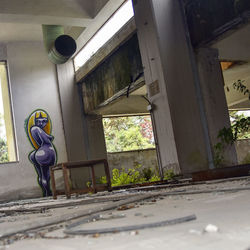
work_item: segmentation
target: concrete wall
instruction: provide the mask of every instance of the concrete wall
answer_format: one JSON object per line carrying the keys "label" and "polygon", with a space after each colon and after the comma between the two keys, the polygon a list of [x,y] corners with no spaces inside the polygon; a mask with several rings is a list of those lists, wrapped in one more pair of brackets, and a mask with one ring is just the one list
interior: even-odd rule
{"label": "concrete wall", "polygon": [[156,151],[155,149],[143,149],[145,150],[140,150],[128,151],[122,152],[108,153],[108,160],[110,171],[111,173],[114,168],[120,169],[124,167],[126,169],[133,168],[133,167],[138,165],[138,164],[142,165],[142,168],[152,168],[158,170],[158,164],[157,160]]}
{"label": "concrete wall", "polygon": [[[77,161],[95,159],[101,159],[106,158],[106,151],[102,120],[100,116],[89,116],[85,114],[82,96],[81,94],[82,88],[75,83],[75,77],[73,64],[71,60],[66,63],[61,65],[57,65],[58,81],[58,89],[60,96],[65,135],[66,144],[68,155],[68,161]],[[85,168],[80,169],[79,168],[71,170],[72,185],[76,188],[83,188],[89,179],[90,177],[90,170]],[[101,176],[105,174],[102,168],[96,168],[95,171],[96,176]]]}
{"label": "concrete wall", "polygon": [[[196,51],[196,59],[199,75],[201,90],[204,102],[204,107],[208,129],[208,133],[211,145],[214,146],[219,142],[218,138],[218,134],[220,130],[224,127],[230,127],[230,122],[224,88],[224,81],[223,77],[220,63],[218,57],[218,52],[216,49],[206,48],[201,48]],[[225,156],[224,163],[225,166],[232,166],[237,164],[237,158],[235,149],[234,145],[226,147],[228,148],[225,151],[224,158]]]}
{"label": "concrete wall", "polygon": [[236,147],[238,162],[239,164],[243,164],[250,163],[250,139],[244,139],[236,141],[235,145]]}
{"label": "concrete wall", "polygon": [[3,54],[4,49],[0,49],[0,60],[7,59],[8,63],[13,106],[14,120],[19,160],[16,162],[5,164],[0,164],[0,200],[24,198],[41,196],[42,194],[37,182],[37,175],[33,166],[28,159],[28,155],[33,149],[27,137],[24,127],[25,120],[35,109],[44,109],[50,116],[52,123],[52,135],[55,137],[53,143],[57,150],[58,162],[67,161],[67,157],[62,120],[58,91],[57,80],[55,66],[49,62],[42,42],[16,42],[6,44],[6,55]]}
{"label": "concrete wall", "polygon": [[[149,99],[154,105],[153,113],[155,119],[156,129],[162,165],[164,167],[174,167],[177,173],[179,168],[182,173],[186,174],[208,168],[208,160],[204,128],[201,118],[201,108],[199,103],[196,77],[194,73],[194,63],[191,59],[192,52],[186,34],[185,26],[179,1],[171,0],[138,0],[134,1],[135,17],[140,48],[144,69],[145,79],[149,92]],[[159,88],[157,92],[150,90]]]}

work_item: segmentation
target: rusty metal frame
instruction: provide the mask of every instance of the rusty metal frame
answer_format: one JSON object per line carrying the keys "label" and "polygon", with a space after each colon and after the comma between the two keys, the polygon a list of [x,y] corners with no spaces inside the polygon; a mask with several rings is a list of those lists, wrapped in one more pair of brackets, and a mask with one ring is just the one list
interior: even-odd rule
{"label": "rusty metal frame", "polygon": [[[55,199],[57,199],[57,195],[64,194],[65,194],[68,199],[71,198],[71,194],[76,193],[78,194],[92,192],[96,193],[96,192],[105,190],[112,191],[110,175],[108,163],[106,159],[99,159],[97,160],[90,160],[86,161],[70,162],[60,163],[54,166],[50,167],[51,185],[53,197]],[[82,189],[72,189],[70,185],[70,179],[69,170],[75,168],[82,168],[80,167],[91,168],[91,173],[92,183],[93,187],[86,188]],[[104,186],[98,187],[96,183],[96,178],[95,174],[94,167],[99,166],[96,164],[100,164],[102,163],[103,164],[107,181],[107,184]],[[58,190],[56,190],[56,185],[55,176],[54,172],[58,170],[60,170],[63,172],[64,186],[64,191]]]}

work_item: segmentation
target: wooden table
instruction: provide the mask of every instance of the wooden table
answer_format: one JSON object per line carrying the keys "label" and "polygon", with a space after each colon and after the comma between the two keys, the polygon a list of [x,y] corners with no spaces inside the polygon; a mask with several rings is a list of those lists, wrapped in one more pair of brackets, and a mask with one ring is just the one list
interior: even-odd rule
{"label": "wooden table", "polygon": [[[106,159],[99,159],[97,160],[93,160],[74,162],[70,162],[60,163],[54,166],[50,167],[50,170],[51,182],[53,198],[57,200],[57,195],[61,194],[65,194],[67,198],[70,198],[73,193],[81,194],[82,193],[94,192],[95,193],[99,191],[103,191],[105,190],[112,191],[110,176],[109,168],[108,163]],[[92,182],[92,187],[90,187],[82,189],[72,189],[70,186],[70,180],[69,169],[77,168],[81,168],[84,167],[91,168]],[[107,181],[107,184],[100,186],[96,185],[96,180],[94,167],[101,166],[98,164],[103,164]],[[63,174],[65,190],[63,191],[56,190],[56,185],[55,176],[54,172],[58,170],[62,170]]]}

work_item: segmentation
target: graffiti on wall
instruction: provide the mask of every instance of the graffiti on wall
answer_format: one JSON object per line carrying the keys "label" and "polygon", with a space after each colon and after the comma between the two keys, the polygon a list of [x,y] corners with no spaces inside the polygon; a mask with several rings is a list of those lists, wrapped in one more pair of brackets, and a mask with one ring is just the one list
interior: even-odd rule
{"label": "graffiti on wall", "polygon": [[52,142],[54,138],[51,134],[52,130],[52,125],[51,120],[47,112],[41,109],[38,109],[33,112],[30,115],[26,120],[25,125],[26,132],[30,142],[34,150],[30,152],[28,157],[32,164],[33,164],[37,174],[38,183],[42,190],[44,196],[51,196],[50,181],[50,174],[49,167],[55,165],[57,160],[57,156],[56,149]]}

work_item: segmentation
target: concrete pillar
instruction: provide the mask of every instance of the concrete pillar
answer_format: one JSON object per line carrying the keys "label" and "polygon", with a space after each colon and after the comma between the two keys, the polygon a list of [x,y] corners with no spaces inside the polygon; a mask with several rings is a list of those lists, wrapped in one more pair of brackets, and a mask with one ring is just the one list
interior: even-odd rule
{"label": "concrete pillar", "polygon": [[195,75],[194,62],[191,57],[193,52],[190,48],[190,43],[186,35],[187,34],[179,0],[134,0],[133,2],[135,13],[135,17],[146,82],[150,101],[154,104],[154,115],[162,165],[164,167],[174,167],[176,171],[180,170],[184,174],[207,169],[209,168],[209,158],[212,165],[211,149],[205,122],[201,97],[196,97],[200,94],[197,84],[197,75]]}
{"label": "concrete pillar", "polygon": [[[224,88],[224,81],[221,66],[218,57],[218,50],[210,48],[202,48],[196,51],[196,58],[201,88],[204,102],[206,115],[208,124],[208,128],[211,145],[215,145],[218,141],[217,137],[220,130],[224,127],[230,127],[230,122]],[[224,165],[231,166],[237,164],[237,156],[236,151],[234,145],[227,147],[224,155],[225,159]]]}
{"label": "concrete pillar", "polygon": [[[210,59],[200,55],[196,59],[188,34],[188,30],[185,19],[181,0],[133,0],[137,30],[144,69],[145,79],[148,91],[149,99],[153,105],[153,113],[155,118],[156,130],[156,134],[158,141],[162,166],[168,168],[173,166],[178,172],[178,166],[183,174],[187,174],[198,171],[210,169],[214,169],[213,154],[213,146],[215,142],[216,133],[224,126],[228,125],[227,109],[223,92],[221,73],[218,66],[218,59],[208,74],[206,67],[210,66]],[[234,149],[232,148],[229,154],[232,154],[229,163],[235,163],[235,158]],[[209,78],[213,79],[214,89],[209,86]],[[200,63],[202,57],[206,62]],[[196,66],[198,61],[199,67]],[[214,119],[220,120],[215,122]],[[217,87],[216,83],[220,83]]]}
{"label": "concrete pillar", "polygon": [[[99,117],[88,116],[84,115],[83,103],[80,95],[81,91],[75,82],[75,74],[72,59],[66,63],[61,65],[57,65],[58,81],[58,88],[60,95],[61,108],[64,128],[67,152],[69,161],[74,161],[107,158],[104,135],[103,130],[102,119]],[[73,185],[78,188],[82,188],[87,181],[90,175],[90,171],[83,169],[77,169],[72,171]],[[103,170],[96,169],[96,175],[100,176],[105,174]]]}

